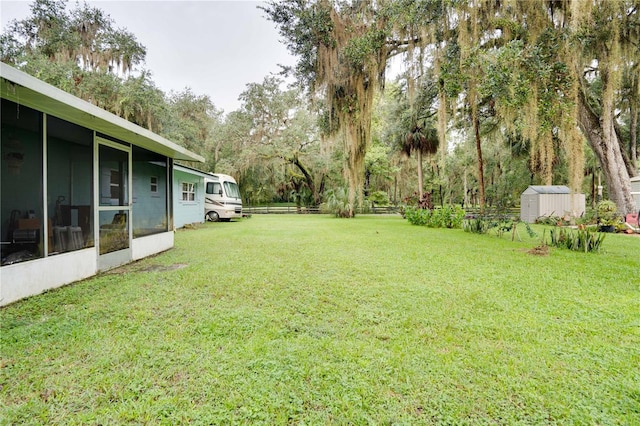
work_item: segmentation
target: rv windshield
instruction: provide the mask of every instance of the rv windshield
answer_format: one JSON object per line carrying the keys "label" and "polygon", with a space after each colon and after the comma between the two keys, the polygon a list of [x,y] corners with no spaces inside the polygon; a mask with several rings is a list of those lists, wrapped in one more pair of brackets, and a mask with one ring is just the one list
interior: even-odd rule
{"label": "rv windshield", "polygon": [[240,194],[239,191],[238,186],[236,183],[232,182],[224,182],[224,185],[225,191],[228,197],[236,198],[240,198]]}

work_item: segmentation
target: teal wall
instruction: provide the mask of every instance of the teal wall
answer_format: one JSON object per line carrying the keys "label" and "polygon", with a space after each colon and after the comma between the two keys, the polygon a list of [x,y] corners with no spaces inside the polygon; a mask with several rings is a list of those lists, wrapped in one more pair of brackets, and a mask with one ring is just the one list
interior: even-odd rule
{"label": "teal wall", "polygon": [[[198,175],[175,169],[173,171],[173,196],[174,218],[174,227],[180,228],[187,224],[204,222],[204,178]],[[182,201],[182,182],[190,182],[195,184],[195,201]]]}
{"label": "teal wall", "polygon": [[[133,153],[133,164],[132,168],[133,180],[133,229],[134,237],[168,231],[167,192],[167,161],[166,157],[148,158],[156,154],[136,149]],[[157,177],[157,192],[153,194],[151,186],[151,177]]]}

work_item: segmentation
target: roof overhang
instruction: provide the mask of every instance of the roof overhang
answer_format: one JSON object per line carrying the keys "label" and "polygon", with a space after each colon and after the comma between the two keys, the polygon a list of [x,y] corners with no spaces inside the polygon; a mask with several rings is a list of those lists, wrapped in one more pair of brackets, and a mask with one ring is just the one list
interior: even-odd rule
{"label": "roof overhang", "polygon": [[174,170],[186,173],[204,178],[211,178],[212,173],[209,173],[205,172],[186,166],[180,164],[174,163],[174,167],[173,165]]}
{"label": "roof overhang", "polygon": [[0,91],[1,97],[17,103],[115,138],[174,159],[186,161],[205,162],[204,157],[194,153],[152,132],[72,95],[12,67],[0,62],[0,72],[1,82]]}

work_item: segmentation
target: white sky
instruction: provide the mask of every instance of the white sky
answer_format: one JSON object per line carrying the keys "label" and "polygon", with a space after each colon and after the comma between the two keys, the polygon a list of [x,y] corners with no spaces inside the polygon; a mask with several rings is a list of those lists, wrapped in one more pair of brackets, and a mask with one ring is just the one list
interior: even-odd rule
{"label": "white sky", "polygon": [[[264,17],[264,12],[258,9],[259,1],[231,0],[224,1],[206,0],[195,1],[137,0],[89,0],[88,4],[99,8],[111,16],[117,28],[125,28],[136,36],[137,40],[148,49],[144,67],[152,72],[152,81],[167,94],[171,91],[181,91],[189,86],[196,95],[208,95],[218,109],[222,109],[227,113],[239,108],[240,103],[237,99],[248,83],[261,83],[266,75],[280,71],[278,64],[293,65],[295,60],[281,43],[275,24]],[[0,0],[0,20],[4,31],[8,22],[14,19],[23,19],[29,16],[31,0]],[[69,7],[75,7],[75,0],[70,0]]]}

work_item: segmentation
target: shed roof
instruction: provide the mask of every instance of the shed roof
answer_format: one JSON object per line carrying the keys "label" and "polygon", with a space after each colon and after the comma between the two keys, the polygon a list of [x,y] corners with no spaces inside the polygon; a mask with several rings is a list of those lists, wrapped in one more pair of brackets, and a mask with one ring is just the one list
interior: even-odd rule
{"label": "shed roof", "polygon": [[0,63],[1,97],[17,103],[99,132],[157,153],[179,160],[205,162],[204,158],[152,132],[72,95],[6,64]]}
{"label": "shed roof", "polygon": [[539,186],[541,185],[530,185],[522,194],[570,194],[571,192],[567,186],[559,185]]}

